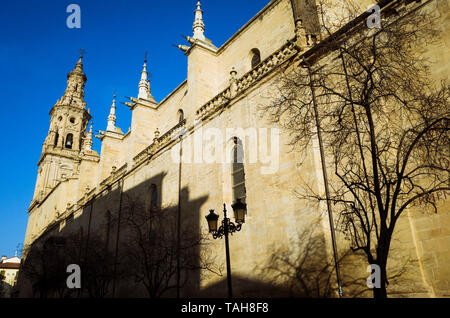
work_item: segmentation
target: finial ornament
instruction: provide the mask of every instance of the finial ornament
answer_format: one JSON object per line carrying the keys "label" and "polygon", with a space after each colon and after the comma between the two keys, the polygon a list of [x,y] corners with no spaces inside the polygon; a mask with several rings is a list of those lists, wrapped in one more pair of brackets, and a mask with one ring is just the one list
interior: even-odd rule
{"label": "finial ornament", "polygon": [[115,100],[116,96],[116,90],[115,90],[113,95],[113,99],[112,104],[110,107],[110,113],[108,117],[107,131],[115,131],[116,115],[115,116],[116,108]]}
{"label": "finial ornament", "polygon": [[159,135],[160,137],[160,133],[158,129],[157,127],[154,133],[154,143],[157,143],[158,141]]}
{"label": "finial ornament", "polygon": [[195,19],[193,25],[193,38],[198,40],[205,41],[205,39],[206,39],[204,35],[205,27],[203,19],[203,12],[201,9],[201,4],[199,0],[197,3],[197,8],[195,11]]}
{"label": "finial ornament", "polygon": [[92,150],[93,140],[93,123],[91,120],[89,131],[87,134],[85,139],[84,140],[84,147],[83,147],[85,151],[89,151]]}
{"label": "finial ornament", "polygon": [[237,72],[234,66],[233,66],[230,72],[230,93],[229,97],[232,98],[233,98],[237,95],[238,87],[236,81],[237,83],[237,77],[236,79]]}
{"label": "finial ornament", "polygon": [[148,79],[147,64],[147,60],[148,54],[146,51],[144,60],[143,69],[141,72],[141,77],[138,88],[139,88],[139,92],[138,97],[140,99],[145,99],[149,100],[153,99],[152,95],[151,94],[150,83]]}
{"label": "finial ornament", "polygon": [[84,49],[81,49],[77,51],[80,53],[80,59],[82,59],[84,54],[87,53]]}

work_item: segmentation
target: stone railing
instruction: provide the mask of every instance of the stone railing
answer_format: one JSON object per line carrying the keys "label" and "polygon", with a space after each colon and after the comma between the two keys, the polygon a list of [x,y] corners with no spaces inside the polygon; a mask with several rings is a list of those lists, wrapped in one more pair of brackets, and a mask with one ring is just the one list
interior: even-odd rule
{"label": "stone railing", "polygon": [[178,136],[182,133],[181,131],[184,127],[186,123],[185,119],[180,122],[160,137],[155,138],[151,144],[137,155],[133,159],[135,165],[138,165],[169,144]]}
{"label": "stone railing", "polygon": [[126,163],[123,165],[117,170],[113,173],[114,179],[115,180],[123,175],[127,170],[127,168],[128,164]]}
{"label": "stone railing", "polygon": [[109,185],[115,181],[123,175],[127,170],[127,164],[126,162],[123,166],[116,170],[113,166],[113,170],[109,176],[100,182],[100,186],[103,187],[105,187]]}
{"label": "stone railing", "polygon": [[154,153],[153,149],[155,148],[155,144],[153,142],[152,144],[139,153],[138,155],[133,158],[134,164],[137,165],[144,161]]}
{"label": "stone railing", "polygon": [[231,73],[232,77],[230,81],[230,85],[224,90],[201,107],[196,112],[196,119],[201,120],[207,118],[221,109],[232,99],[243,92],[255,83],[267,75],[273,70],[297,53],[299,50],[292,41],[288,41],[286,44],[251,70],[238,79],[234,79],[234,75],[237,73],[233,70]]}
{"label": "stone railing", "polygon": [[183,120],[173,127],[163,135],[156,140],[158,140],[158,144],[157,151],[165,147],[173,141],[177,139],[182,132],[182,130],[186,123],[186,119]]}

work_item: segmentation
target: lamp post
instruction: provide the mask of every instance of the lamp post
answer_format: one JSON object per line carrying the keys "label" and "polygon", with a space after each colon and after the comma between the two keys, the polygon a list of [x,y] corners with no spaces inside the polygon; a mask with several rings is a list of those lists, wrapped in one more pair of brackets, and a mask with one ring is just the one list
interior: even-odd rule
{"label": "lamp post", "polygon": [[226,262],[227,270],[227,275],[228,297],[232,298],[231,268],[230,263],[229,246],[229,242],[228,235],[241,230],[242,223],[245,223],[246,205],[238,198],[235,203],[231,205],[234,212],[235,222],[236,220],[237,225],[230,221],[230,220],[227,216],[226,204],[223,205],[224,218],[222,221],[222,225],[217,229],[219,216],[213,212],[215,211],[210,209],[210,213],[205,217],[208,223],[209,231],[213,236],[214,239],[225,237]]}

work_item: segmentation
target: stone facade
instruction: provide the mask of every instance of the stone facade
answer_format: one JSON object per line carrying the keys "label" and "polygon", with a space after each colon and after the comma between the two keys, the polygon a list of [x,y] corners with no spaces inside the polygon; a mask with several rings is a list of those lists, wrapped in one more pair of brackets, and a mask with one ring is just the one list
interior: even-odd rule
{"label": "stone facade", "polygon": [[[306,204],[297,197],[295,191],[304,180],[313,180],[316,187],[321,190],[320,156],[316,147],[312,147],[300,165],[299,157],[305,156],[289,146],[289,136],[265,118],[259,109],[272,97],[267,94],[276,83],[281,68],[295,61],[325,35],[316,34],[318,19],[310,2],[298,0],[273,0],[224,44],[218,49],[204,35],[203,11],[198,3],[195,17],[193,38],[188,38],[191,46],[179,46],[188,57],[188,78],[161,102],[156,102],[151,94],[145,61],[139,84],[139,95],[126,103],[132,113],[131,129],[125,134],[115,124],[115,98],[112,104],[106,130],[96,135],[102,142],[100,156],[92,148],[92,128],[88,130],[90,116],[83,98],[86,80],[81,58],[69,74],[66,92],[51,111],[50,129],[44,144],[39,166],[35,193],[30,207],[25,245],[30,246],[37,240],[60,233],[96,233],[108,237],[108,247],[120,258],[119,241],[126,240],[126,231],[105,221],[112,215],[118,217],[130,197],[143,198],[148,206],[150,189],[157,188],[159,208],[171,213],[179,209],[193,231],[205,232],[207,227],[204,217],[209,209],[220,211],[224,201],[230,211],[233,200],[232,167],[226,158],[233,146],[233,137],[238,136],[244,144],[245,198],[248,214],[241,231],[230,238],[233,277],[236,295],[249,296],[289,295],[287,291],[272,289],[270,278],[261,274],[264,266],[270,263],[270,256],[275,250],[287,248],[287,243],[298,239],[298,233],[318,222],[327,246],[331,246],[326,216],[321,214],[324,209]],[[408,290],[391,288],[390,293],[395,296],[450,296],[450,275],[447,264],[450,260],[450,203],[447,192],[436,198],[441,201],[438,214],[434,215],[417,207],[404,216],[395,235],[399,243],[392,248],[400,248],[418,264],[412,273],[414,287]],[[223,277],[198,273],[181,295],[223,296],[213,286],[224,284]],[[442,44],[430,49],[431,55],[443,61],[433,74],[440,78],[448,77],[448,34],[444,33]],[[126,282],[118,282],[113,296],[139,296],[144,292]],[[442,21],[448,24],[449,7],[446,1],[422,1],[431,7],[435,6]],[[210,247],[217,252],[217,262],[224,263],[223,240],[210,242]],[[220,154],[207,150],[211,135],[224,151]],[[24,281],[21,294],[29,297],[30,290]],[[365,264],[358,269],[362,277],[367,277]],[[304,31],[298,28],[300,19],[306,21]],[[332,258],[331,250],[327,247],[324,258]],[[255,54],[259,55],[259,63],[252,65]],[[337,18],[337,11],[329,13],[330,19]],[[296,38],[296,34],[304,34],[304,38]],[[198,153],[198,143],[203,152]],[[178,158],[182,147],[182,159]]]}

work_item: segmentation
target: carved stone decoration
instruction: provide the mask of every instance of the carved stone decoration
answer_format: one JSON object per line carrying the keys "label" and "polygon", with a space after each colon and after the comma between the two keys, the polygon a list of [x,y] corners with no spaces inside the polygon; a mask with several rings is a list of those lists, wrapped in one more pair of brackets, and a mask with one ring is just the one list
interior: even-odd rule
{"label": "carved stone decoration", "polygon": [[210,100],[196,111],[196,119],[203,119],[219,111],[229,99],[234,97],[241,92],[247,89],[281,64],[299,51],[293,42],[288,42],[276,52],[260,63],[256,68],[245,74],[239,79],[232,78],[237,74],[232,75],[230,79],[230,86]]}
{"label": "carved stone decoration", "polygon": [[236,96],[237,92],[237,86],[236,81],[237,83],[237,79],[236,77],[237,73],[234,66],[230,72],[230,98],[234,98]]}

